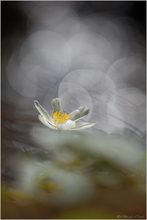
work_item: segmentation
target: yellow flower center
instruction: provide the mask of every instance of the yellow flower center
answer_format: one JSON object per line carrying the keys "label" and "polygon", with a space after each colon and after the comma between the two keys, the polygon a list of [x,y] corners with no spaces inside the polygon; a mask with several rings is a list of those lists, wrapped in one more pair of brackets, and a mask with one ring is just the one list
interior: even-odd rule
{"label": "yellow flower center", "polygon": [[58,124],[62,124],[66,122],[66,121],[70,119],[69,113],[68,115],[65,111],[64,113],[58,112],[54,112],[52,116],[56,125]]}
{"label": "yellow flower center", "polygon": [[60,191],[60,187],[61,188],[59,184],[52,180],[42,176],[40,176],[37,180],[37,186],[42,190],[47,193],[52,193]]}
{"label": "yellow flower center", "polygon": [[51,181],[49,182],[50,181],[46,182],[41,182],[39,185],[39,186],[44,192],[49,193],[55,192],[59,191],[60,188],[59,185]]}

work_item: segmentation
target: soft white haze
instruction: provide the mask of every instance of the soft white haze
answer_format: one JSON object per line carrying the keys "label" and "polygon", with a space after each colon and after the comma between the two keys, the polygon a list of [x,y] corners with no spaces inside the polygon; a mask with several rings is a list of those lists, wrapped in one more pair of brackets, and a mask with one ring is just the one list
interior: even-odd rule
{"label": "soft white haze", "polygon": [[[27,24],[28,32],[21,46],[10,57],[7,67],[7,77],[8,83],[5,89],[6,102],[10,102],[24,110],[21,115],[34,114],[35,112],[32,102],[36,98],[49,110],[51,98],[58,96],[62,99],[62,103],[66,111],[70,112],[75,109],[80,105],[86,105],[90,108],[91,112],[86,119],[97,123],[95,127],[109,133],[122,133],[127,128],[142,136],[145,132],[145,52],[144,38],[141,25],[128,17],[111,17],[101,13],[95,14],[91,14],[81,17],[75,11],[72,2],[64,2],[56,4],[56,2],[31,2],[28,4],[20,3],[20,8],[27,16]],[[11,92],[10,87],[17,93]]]}

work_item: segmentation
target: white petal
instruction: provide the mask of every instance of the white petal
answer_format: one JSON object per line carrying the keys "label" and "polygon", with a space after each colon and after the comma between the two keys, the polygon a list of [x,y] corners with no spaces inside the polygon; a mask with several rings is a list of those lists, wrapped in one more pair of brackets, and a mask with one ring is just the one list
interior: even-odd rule
{"label": "white petal", "polygon": [[91,123],[83,122],[79,121],[81,122],[76,122],[76,127],[70,130],[81,130],[89,128],[94,126],[96,123]]}
{"label": "white petal", "polygon": [[52,108],[53,112],[62,112],[63,110],[61,106],[61,102],[59,98],[56,98],[52,100],[51,105],[52,103]]}
{"label": "white petal", "polygon": [[79,119],[83,117],[89,113],[89,109],[85,106],[81,106],[83,107],[80,107],[74,111],[69,114],[71,119],[74,120],[75,120]]}
{"label": "white petal", "polygon": [[53,122],[53,120],[51,116],[49,114],[40,104],[36,99],[34,102],[34,104],[36,108],[42,117],[43,116],[45,118],[47,118],[45,119],[51,123]]}
{"label": "white petal", "polygon": [[52,129],[57,129],[54,124],[49,123],[47,119],[43,116],[42,115],[38,115],[39,120],[46,126]]}
{"label": "white petal", "polygon": [[70,120],[67,121],[63,124],[59,124],[58,127],[58,129],[63,130],[70,130],[76,127],[76,123],[74,121]]}

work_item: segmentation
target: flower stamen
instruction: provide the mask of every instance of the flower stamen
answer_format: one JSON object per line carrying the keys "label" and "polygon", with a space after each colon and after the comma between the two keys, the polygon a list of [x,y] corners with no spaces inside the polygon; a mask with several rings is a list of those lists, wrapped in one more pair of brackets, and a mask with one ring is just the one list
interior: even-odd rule
{"label": "flower stamen", "polygon": [[68,113],[64,112],[63,113],[59,112],[55,111],[57,112],[53,112],[52,116],[55,124],[58,125],[59,124],[63,124],[68,120],[70,120],[70,117]]}

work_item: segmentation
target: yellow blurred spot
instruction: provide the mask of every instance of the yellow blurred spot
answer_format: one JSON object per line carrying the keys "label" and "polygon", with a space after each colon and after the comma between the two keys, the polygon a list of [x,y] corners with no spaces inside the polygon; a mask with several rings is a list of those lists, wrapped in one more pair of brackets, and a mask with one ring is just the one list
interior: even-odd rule
{"label": "yellow blurred spot", "polygon": [[62,124],[66,122],[66,121],[70,119],[70,118],[69,114],[68,114],[64,112],[65,113],[58,112],[54,112],[52,116],[54,120],[55,124]]}
{"label": "yellow blurred spot", "polygon": [[39,187],[40,188],[46,192],[49,193],[55,192],[59,191],[60,188],[58,184],[52,181],[45,181],[43,180],[38,183]]}
{"label": "yellow blurred spot", "polygon": [[24,205],[28,203],[33,202],[34,200],[31,196],[24,192],[14,189],[3,189],[2,192],[2,196],[4,200],[7,200]]}

